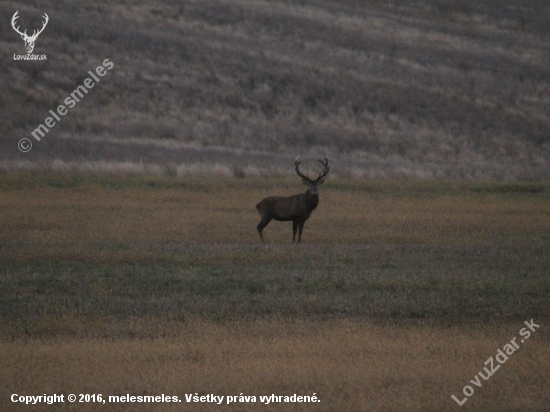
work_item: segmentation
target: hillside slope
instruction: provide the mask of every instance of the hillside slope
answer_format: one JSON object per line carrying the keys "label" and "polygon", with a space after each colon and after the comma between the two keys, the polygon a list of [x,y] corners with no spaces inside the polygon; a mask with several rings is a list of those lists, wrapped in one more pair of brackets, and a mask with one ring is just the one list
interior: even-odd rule
{"label": "hillside slope", "polygon": [[[0,48],[5,59],[0,68],[0,169],[9,171],[23,168],[175,174],[292,174],[292,161],[297,154],[326,154],[331,158],[334,174],[452,178],[537,179],[550,177],[550,36],[550,7],[543,1],[503,1],[497,10],[491,1],[470,2],[446,0],[419,2],[368,2],[345,0],[264,1],[260,0],[112,2],[42,2],[1,2]],[[38,143],[30,133],[90,75],[106,58],[114,63],[113,69]],[[51,20],[37,41],[34,53],[47,55],[47,61],[13,61],[13,54],[25,54],[22,38],[8,24],[16,9],[20,11],[19,24],[30,31],[41,26],[41,14],[47,12]],[[16,143],[23,138],[32,139],[34,148],[28,153],[20,153]]]}

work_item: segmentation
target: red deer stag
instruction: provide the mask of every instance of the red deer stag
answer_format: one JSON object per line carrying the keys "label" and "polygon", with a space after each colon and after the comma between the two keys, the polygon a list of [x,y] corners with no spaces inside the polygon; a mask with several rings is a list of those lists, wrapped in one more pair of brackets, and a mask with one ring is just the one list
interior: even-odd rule
{"label": "red deer stag", "polygon": [[310,216],[312,212],[319,204],[318,187],[324,182],[325,178],[329,171],[328,158],[320,158],[316,159],[323,165],[323,169],[314,181],[298,169],[302,161],[299,157],[295,161],[295,170],[298,176],[302,178],[303,183],[309,187],[305,193],[287,197],[268,197],[259,202],[256,206],[261,216],[261,221],[257,227],[262,242],[264,241],[262,232],[265,227],[274,219],[278,221],[293,221],[293,242],[295,242],[296,234],[298,229],[298,242],[301,242],[302,233],[305,222]]}

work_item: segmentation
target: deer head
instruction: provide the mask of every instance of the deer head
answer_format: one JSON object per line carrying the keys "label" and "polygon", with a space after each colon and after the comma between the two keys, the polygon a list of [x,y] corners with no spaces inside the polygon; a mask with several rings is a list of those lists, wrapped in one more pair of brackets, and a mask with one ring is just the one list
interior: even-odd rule
{"label": "deer head", "polygon": [[312,179],[308,176],[304,174],[300,171],[299,167],[303,160],[298,156],[295,161],[295,170],[298,176],[302,178],[302,182],[309,187],[307,192],[315,196],[318,196],[318,187],[324,182],[327,175],[329,171],[328,159],[319,157],[317,160],[323,166],[323,170],[321,171],[316,179]]}
{"label": "deer head", "polygon": [[44,13],[44,20],[42,28],[39,30],[34,30],[32,35],[28,36],[26,33],[27,29],[22,33],[17,26],[16,28],[16,21],[19,17],[18,12],[20,11],[16,11],[13,16],[11,23],[14,30],[19,34],[20,34],[25,43],[25,47],[28,54],[32,54],[35,44],[35,42],[40,33],[44,30],[49,20],[48,14]]}

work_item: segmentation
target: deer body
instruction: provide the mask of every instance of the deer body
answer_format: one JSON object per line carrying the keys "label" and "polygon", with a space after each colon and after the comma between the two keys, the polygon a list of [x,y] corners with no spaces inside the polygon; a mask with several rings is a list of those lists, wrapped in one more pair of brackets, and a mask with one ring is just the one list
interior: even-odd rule
{"label": "deer body", "polygon": [[302,162],[297,159],[295,163],[296,167],[296,172],[309,187],[305,193],[287,197],[267,197],[257,204],[256,207],[261,216],[261,221],[257,227],[261,240],[264,241],[262,231],[269,224],[271,220],[282,221],[293,221],[293,242],[295,242],[296,234],[298,230],[298,242],[301,242],[301,238],[305,222],[319,203],[318,186],[322,184],[329,169],[327,159],[319,160],[323,165],[325,169],[315,181],[304,175],[299,171],[299,164]]}

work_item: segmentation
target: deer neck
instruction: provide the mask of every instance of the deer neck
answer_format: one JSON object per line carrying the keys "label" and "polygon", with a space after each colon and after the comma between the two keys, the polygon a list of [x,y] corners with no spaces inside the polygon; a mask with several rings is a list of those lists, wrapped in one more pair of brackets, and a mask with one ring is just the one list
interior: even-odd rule
{"label": "deer neck", "polygon": [[306,202],[309,210],[313,210],[314,209],[318,206],[319,202],[319,198],[318,193],[313,193],[309,188],[306,192]]}

